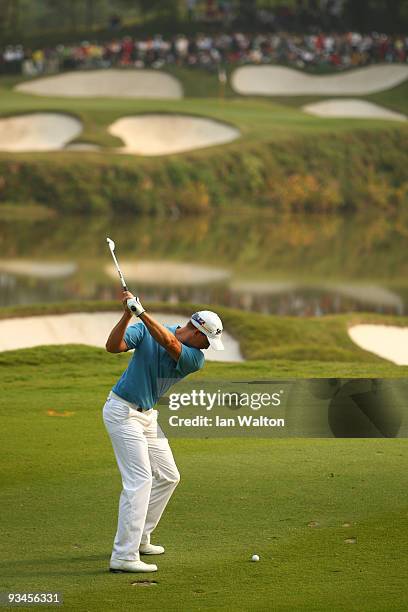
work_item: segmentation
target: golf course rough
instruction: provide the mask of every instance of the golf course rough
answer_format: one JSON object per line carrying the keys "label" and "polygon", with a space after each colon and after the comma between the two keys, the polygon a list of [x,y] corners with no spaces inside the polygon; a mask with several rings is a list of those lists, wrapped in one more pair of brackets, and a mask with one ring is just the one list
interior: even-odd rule
{"label": "golf course rough", "polygon": [[[33,201],[63,214],[139,213],[204,213],[214,210],[230,211],[233,206],[289,212],[334,212],[371,211],[379,207],[393,214],[404,206],[408,193],[405,169],[408,164],[408,148],[404,144],[405,124],[387,121],[388,129],[378,129],[377,122],[363,120],[366,127],[354,131],[319,134],[311,138],[304,134],[292,134],[292,138],[274,142],[251,144],[242,139],[225,145],[168,157],[146,158],[114,153],[71,152],[29,154],[0,154],[0,176],[7,177],[0,191],[0,202],[13,202],[17,205]],[[313,123],[324,119],[298,114]],[[325,121],[346,121],[339,119],[325,119]],[[314,162],[315,157],[319,159],[318,167]],[[398,147],[398,157],[394,152]]]}

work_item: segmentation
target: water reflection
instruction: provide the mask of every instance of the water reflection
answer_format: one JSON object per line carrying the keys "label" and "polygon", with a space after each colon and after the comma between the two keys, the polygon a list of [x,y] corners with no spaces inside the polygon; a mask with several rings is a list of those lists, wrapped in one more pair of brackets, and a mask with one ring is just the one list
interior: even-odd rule
{"label": "water reflection", "polygon": [[15,275],[29,276],[34,278],[55,279],[71,276],[76,271],[77,267],[75,263],[66,262],[54,263],[46,261],[32,261],[27,259],[19,260],[9,259],[11,260],[0,260],[0,272],[8,272]]}
{"label": "water reflection", "polygon": [[[184,263],[162,260],[153,261],[145,260],[123,261],[121,258],[121,270],[127,281],[135,283],[139,286],[143,285],[170,286],[187,286],[208,285],[221,282],[226,282],[231,274],[228,271],[218,267],[212,267],[200,265],[193,263]],[[112,277],[117,278],[117,271],[113,263],[105,267],[106,272]]]}
{"label": "water reflection", "polygon": [[112,271],[106,240],[108,234],[115,239],[119,258],[129,276],[128,284],[147,301],[192,302],[227,305],[243,309],[285,315],[310,316],[351,311],[368,311],[403,314],[408,304],[407,224],[398,219],[389,219],[330,216],[281,216],[225,214],[213,216],[181,219],[145,218],[121,219],[107,217],[9,221],[1,222],[0,305],[23,304],[80,299],[116,299],[121,292],[117,277]]}

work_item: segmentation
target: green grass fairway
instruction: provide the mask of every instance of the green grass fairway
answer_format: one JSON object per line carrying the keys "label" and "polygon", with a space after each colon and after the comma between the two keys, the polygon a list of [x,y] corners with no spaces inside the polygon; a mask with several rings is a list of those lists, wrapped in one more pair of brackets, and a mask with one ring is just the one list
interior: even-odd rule
{"label": "green grass fairway", "polygon": [[[131,609],[188,611],[199,610],[286,610],[382,612],[408,608],[405,580],[408,569],[405,537],[408,521],[405,493],[408,484],[406,439],[264,439],[260,438],[174,439],[171,443],[183,478],[153,539],[167,546],[167,553],[159,559],[159,573],[152,575],[111,575],[107,570],[117,518],[117,507],[121,484],[111,445],[102,420],[102,408],[109,389],[126,366],[129,355],[113,355],[96,348],[68,345],[5,352],[0,355],[3,389],[0,399],[2,544],[0,591],[62,591],[66,610],[126,610]],[[345,335],[348,323],[359,320],[406,324],[406,319],[363,314],[326,317],[319,320],[273,317],[252,313],[250,326],[246,313],[225,308],[221,312],[228,328],[240,338],[248,361],[240,364],[209,363],[196,379],[218,380],[240,376],[266,378],[273,376],[407,376],[408,369],[395,366],[356,348]],[[102,302],[33,306],[31,314],[117,308],[116,304]],[[1,310],[0,317],[22,315],[21,307]],[[149,586],[131,584],[145,579],[158,581]],[[249,562],[255,552],[262,558],[258,564]],[[191,310],[192,305],[180,305],[178,311]]]}
{"label": "green grass fairway", "polygon": [[[3,382],[0,400],[2,544],[0,591],[62,591],[66,610],[166,610],[188,612],[195,610],[286,610],[383,612],[408,609],[406,537],[408,526],[406,495],[408,484],[406,440],[250,439],[177,439],[171,443],[183,478],[153,539],[167,547],[166,554],[158,560],[159,572],[146,578],[158,581],[152,586],[131,586],[134,581],[146,579],[145,575],[108,574],[107,568],[116,524],[118,499],[121,485],[111,445],[102,420],[102,407],[109,389],[125,365],[126,356],[110,355],[101,350],[82,347],[52,347],[5,353],[1,357]],[[48,410],[73,414],[64,417],[48,416]],[[261,555],[260,563],[250,563],[253,552]],[[208,366],[210,376],[216,367],[227,366]],[[344,541],[356,537],[356,544]]]}

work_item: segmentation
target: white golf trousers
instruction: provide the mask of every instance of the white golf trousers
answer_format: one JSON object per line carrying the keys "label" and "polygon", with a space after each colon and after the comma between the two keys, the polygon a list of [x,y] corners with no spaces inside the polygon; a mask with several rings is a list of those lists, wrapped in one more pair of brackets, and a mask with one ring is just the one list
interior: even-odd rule
{"label": "white golf trousers", "polygon": [[103,421],[110,437],[122,479],[123,488],[120,497],[117,530],[110,559],[120,559],[132,561],[139,559],[139,544],[150,543],[150,535],[157,525],[166,506],[180,478],[168,441],[157,422],[158,411],[154,409],[144,412],[136,411],[136,405],[126,401],[111,391],[103,408]]}

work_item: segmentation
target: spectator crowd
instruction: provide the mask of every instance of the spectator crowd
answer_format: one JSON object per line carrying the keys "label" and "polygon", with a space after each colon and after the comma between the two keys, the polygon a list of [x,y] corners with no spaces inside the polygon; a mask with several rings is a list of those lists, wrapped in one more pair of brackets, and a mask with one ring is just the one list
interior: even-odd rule
{"label": "spectator crowd", "polygon": [[368,65],[374,63],[408,63],[408,35],[393,36],[380,33],[363,34],[356,32],[335,33],[331,32],[299,35],[285,32],[258,33],[250,34],[235,32],[236,33],[199,34],[188,37],[181,34],[167,39],[158,34],[144,40],[127,37],[102,43],[85,41],[71,45],[60,44],[54,48],[27,49],[20,45],[5,47],[0,53],[0,73],[34,76],[68,70],[117,67],[160,68],[169,65],[206,68],[214,70],[226,65],[236,65],[248,63],[263,64],[282,64],[299,68],[330,69],[342,69]]}

